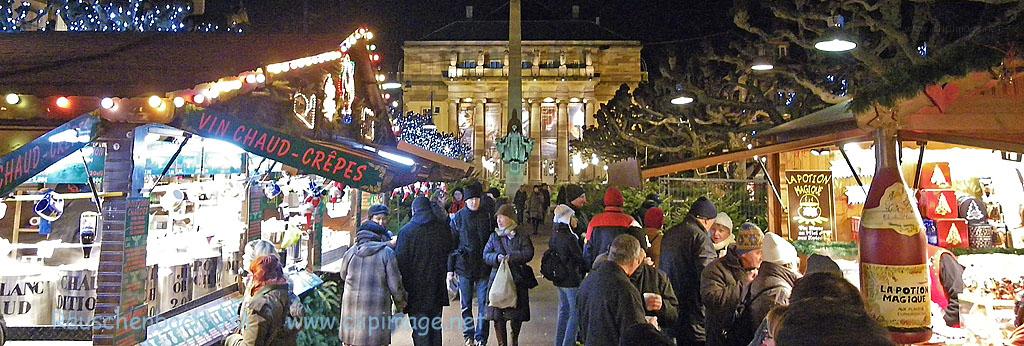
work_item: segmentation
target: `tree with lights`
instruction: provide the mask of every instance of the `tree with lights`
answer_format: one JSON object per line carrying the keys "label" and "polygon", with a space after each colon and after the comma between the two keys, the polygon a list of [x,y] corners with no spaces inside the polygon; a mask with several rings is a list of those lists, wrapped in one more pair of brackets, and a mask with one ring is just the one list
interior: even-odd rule
{"label": "tree with lights", "polygon": [[19,0],[0,0],[0,32],[35,31],[108,31],[113,32],[146,31],[174,32],[195,31],[209,32],[214,31],[242,32],[248,24],[248,17],[243,7],[239,6],[234,13],[216,18],[211,15],[193,15],[192,1],[183,0],[158,1],[154,0],[48,0],[39,5]]}
{"label": "tree with lights", "polygon": [[[748,148],[756,132],[849,100],[852,111],[873,110],[890,113],[900,99],[911,97],[945,77],[963,75],[970,71],[991,69],[994,76],[1010,76],[1012,65],[999,60],[1012,61],[1015,56],[1012,46],[1023,41],[1020,32],[1024,2],[1001,0],[929,1],[883,1],[872,4],[858,0],[828,1],[739,1],[735,3],[733,20],[737,30],[705,38],[703,44],[647,50],[658,63],[650,82],[640,84],[634,91],[624,87],[596,113],[597,126],[585,128],[583,139],[572,142],[573,147],[585,153],[595,153],[613,160],[636,156],[645,167]],[[848,52],[822,52],[816,44],[841,37],[859,46]],[[682,96],[691,98],[691,104],[677,104]],[[606,146],[610,141],[625,145]]]}
{"label": "tree with lights", "polygon": [[439,132],[434,124],[432,114],[419,114],[412,112],[404,113],[396,112],[393,116],[393,122],[396,134],[399,140],[409,143],[430,151],[450,158],[467,162],[472,161],[472,147],[459,137],[449,133]]}

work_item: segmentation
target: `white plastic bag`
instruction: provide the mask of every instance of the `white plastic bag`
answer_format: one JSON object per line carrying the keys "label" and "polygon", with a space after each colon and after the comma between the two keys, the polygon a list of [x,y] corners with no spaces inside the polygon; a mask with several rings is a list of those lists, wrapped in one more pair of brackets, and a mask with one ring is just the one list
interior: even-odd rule
{"label": "white plastic bag", "polygon": [[516,307],[516,302],[517,298],[516,291],[516,287],[509,267],[508,260],[504,259],[497,270],[495,278],[488,293],[489,302],[489,306],[500,309]]}

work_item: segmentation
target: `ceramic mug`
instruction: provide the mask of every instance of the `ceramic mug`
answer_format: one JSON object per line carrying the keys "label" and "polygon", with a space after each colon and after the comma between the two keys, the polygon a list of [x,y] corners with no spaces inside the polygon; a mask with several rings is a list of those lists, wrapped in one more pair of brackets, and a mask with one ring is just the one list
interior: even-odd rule
{"label": "ceramic mug", "polygon": [[57,195],[57,193],[51,191],[44,194],[42,199],[37,202],[34,207],[35,213],[45,220],[51,221],[55,221],[63,214],[64,204],[64,200]]}
{"label": "ceramic mug", "polygon": [[273,199],[277,197],[282,193],[282,188],[275,182],[272,181],[268,182],[263,182],[263,189],[265,194],[268,199]]}

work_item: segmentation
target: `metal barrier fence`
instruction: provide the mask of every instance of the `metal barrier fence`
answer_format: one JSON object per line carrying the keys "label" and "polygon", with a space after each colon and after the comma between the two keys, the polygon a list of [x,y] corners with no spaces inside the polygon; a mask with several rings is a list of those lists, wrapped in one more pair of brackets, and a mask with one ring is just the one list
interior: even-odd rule
{"label": "metal barrier fence", "polygon": [[[662,198],[664,207],[684,214],[688,211],[691,204],[700,196],[706,197],[714,203],[720,212],[725,212],[730,216],[737,227],[743,222],[747,221],[755,223],[763,228],[767,228],[768,199],[772,194],[768,181],[763,179],[751,180],[709,178],[676,178],[666,177],[657,179],[655,183],[648,183],[649,186],[655,186]],[[676,218],[683,215],[676,214]]]}

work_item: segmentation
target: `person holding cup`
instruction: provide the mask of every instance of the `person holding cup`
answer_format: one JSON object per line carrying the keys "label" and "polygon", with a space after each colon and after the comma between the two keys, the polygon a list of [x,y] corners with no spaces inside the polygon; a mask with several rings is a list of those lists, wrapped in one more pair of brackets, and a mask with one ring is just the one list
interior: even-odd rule
{"label": "person holding cup", "polygon": [[[669,280],[667,275],[653,266],[651,258],[647,257],[641,265],[629,277],[630,282],[635,286],[642,295],[645,312],[645,317],[648,322],[660,329],[671,326],[678,321],[679,313],[679,301]],[[597,257],[595,263],[607,260],[607,255],[603,254]]]}

